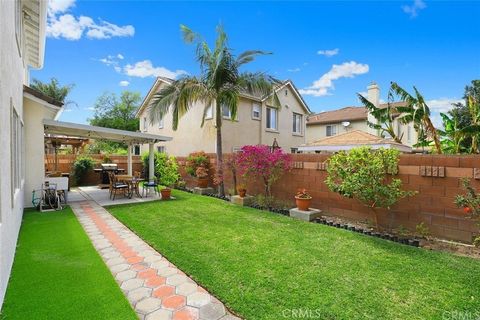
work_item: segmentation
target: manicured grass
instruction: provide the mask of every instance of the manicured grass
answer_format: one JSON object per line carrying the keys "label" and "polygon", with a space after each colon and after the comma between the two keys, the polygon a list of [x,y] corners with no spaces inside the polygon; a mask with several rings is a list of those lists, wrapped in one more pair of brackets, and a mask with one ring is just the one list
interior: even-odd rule
{"label": "manicured grass", "polygon": [[67,208],[60,212],[40,213],[32,211],[26,211],[24,215],[12,272],[0,318],[5,320],[16,319],[138,319],[106,266],[96,251],[70,208]]}
{"label": "manicured grass", "polygon": [[166,202],[157,202],[109,207],[109,211],[168,258],[181,269],[205,286],[235,312],[248,319],[272,319],[293,318],[293,312],[302,312],[306,310],[319,319],[440,319],[449,312],[480,312],[480,261],[406,246],[323,225],[303,222],[255,209],[238,207],[217,199],[173,191],[177,200]]}

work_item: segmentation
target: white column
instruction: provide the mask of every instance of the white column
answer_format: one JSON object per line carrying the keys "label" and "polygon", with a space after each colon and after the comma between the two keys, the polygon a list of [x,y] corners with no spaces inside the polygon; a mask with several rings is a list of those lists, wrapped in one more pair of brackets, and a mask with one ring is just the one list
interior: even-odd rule
{"label": "white column", "polygon": [[127,164],[127,173],[128,175],[132,176],[132,144],[130,143],[128,143]]}
{"label": "white column", "polygon": [[155,171],[154,164],[154,145],[153,143],[149,143],[149,181],[153,181],[154,177],[154,169]]}

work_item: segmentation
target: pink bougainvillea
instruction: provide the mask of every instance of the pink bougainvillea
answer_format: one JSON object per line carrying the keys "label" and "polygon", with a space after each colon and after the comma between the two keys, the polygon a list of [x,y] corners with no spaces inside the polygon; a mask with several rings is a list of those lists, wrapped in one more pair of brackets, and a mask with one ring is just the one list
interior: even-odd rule
{"label": "pink bougainvillea", "polygon": [[239,173],[250,178],[260,178],[264,184],[266,195],[271,196],[271,185],[281,177],[283,173],[291,169],[292,164],[290,155],[286,154],[279,148],[272,151],[268,145],[248,145],[241,148],[242,152],[238,154],[237,162]]}

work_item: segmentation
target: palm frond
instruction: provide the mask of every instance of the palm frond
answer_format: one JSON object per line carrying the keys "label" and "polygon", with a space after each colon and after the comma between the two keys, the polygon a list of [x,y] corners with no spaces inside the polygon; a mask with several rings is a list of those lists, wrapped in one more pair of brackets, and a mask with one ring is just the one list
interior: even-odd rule
{"label": "palm frond", "polygon": [[266,55],[273,54],[270,52],[263,51],[257,50],[249,50],[242,53],[237,57],[236,62],[237,67],[239,67],[243,65],[253,61],[257,56],[262,55]]}

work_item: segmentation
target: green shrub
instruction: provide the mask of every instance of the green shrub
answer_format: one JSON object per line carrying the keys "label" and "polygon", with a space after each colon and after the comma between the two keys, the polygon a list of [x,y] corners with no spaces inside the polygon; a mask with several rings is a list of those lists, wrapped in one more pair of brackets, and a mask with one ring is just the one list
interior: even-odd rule
{"label": "green shrub", "polygon": [[[169,156],[165,153],[155,152],[154,155],[154,160],[155,176],[159,181],[159,183],[168,187],[172,186],[179,180],[180,176],[178,168],[178,164],[174,156]],[[142,156],[142,160],[145,170],[145,175],[148,179],[149,169],[149,153],[144,153]]]}
{"label": "green shrub", "polygon": [[402,191],[402,180],[392,177],[398,173],[398,165],[399,151],[391,149],[383,149],[373,150],[368,147],[353,148],[349,152],[342,151],[332,156],[328,161],[327,174],[327,178],[325,182],[330,190],[348,198],[353,198],[372,209],[377,227],[378,223],[376,208],[386,208],[388,210],[402,198],[416,194],[414,191]]}
{"label": "green shrub", "polygon": [[76,184],[78,185],[82,182],[84,177],[89,170],[93,169],[95,162],[91,157],[85,156],[80,156],[78,157],[77,157],[73,165],[73,172]]}

